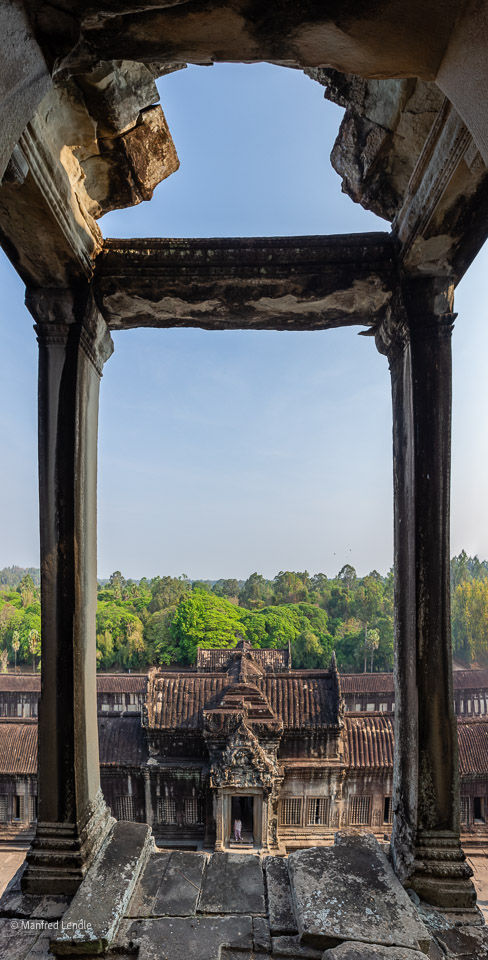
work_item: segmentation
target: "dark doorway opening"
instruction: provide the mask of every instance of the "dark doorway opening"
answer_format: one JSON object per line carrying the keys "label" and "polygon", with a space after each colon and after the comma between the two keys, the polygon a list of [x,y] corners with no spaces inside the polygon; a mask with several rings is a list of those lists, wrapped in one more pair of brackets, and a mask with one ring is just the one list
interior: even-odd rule
{"label": "dark doorway opening", "polygon": [[485,822],[485,798],[481,797],[474,797],[473,803],[474,821],[477,822]]}
{"label": "dark doorway opening", "polygon": [[241,834],[242,838],[242,842],[252,843],[254,839],[253,834],[253,802],[254,798],[251,796],[233,796],[231,804],[231,824],[230,839],[234,840],[234,825],[236,820],[242,821],[242,829]]}

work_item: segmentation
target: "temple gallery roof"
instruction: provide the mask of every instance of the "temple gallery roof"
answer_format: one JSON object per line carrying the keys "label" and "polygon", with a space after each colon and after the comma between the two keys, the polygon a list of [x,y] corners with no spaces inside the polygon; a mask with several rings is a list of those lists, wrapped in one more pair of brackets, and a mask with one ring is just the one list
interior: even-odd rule
{"label": "temple gallery roof", "polygon": [[[390,771],[393,765],[394,745],[393,722],[391,716],[382,714],[363,714],[353,717],[345,716],[345,752],[344,761],[351,770],[384,769]],[[103,767],[137,767],[146,763],[148,755],[146,732],[137,717],[99,717],[99,738],[100,762]],[[0,720],[0,775],[35,775],[37,768],[37,721],[30,719],[19,720],[4,718]],[[488,718],[460,719],[457,725],[461,776],[486,776],[488,772]]]}
{"label": "temple gallery roof", "polygon": [[[98,718],[100,762],[101,766],[124,767],[138,767],[146,762],[148,753],[145,733],[138,717],[123,718],[119,717],[104,718]],[[3,718],[0,721],[0,775],[20,775],[37,774],[38,721],[26,719],[18,720]]]}
{"label": "temple gallery roof", "polygon": [[[394,693],[394,673],[370,673],[352,674],[340,673],[341,690],[343,694],[380,693]],[[488,688],[488,669],[474,669],[472,670],[457,670],[453,672],[453,686],[455,690],[475,690]]]}
{"label": "temple gallery roof", "polygon": [[[144,693],[147,685],[147,674],[99,674],[97,678],[97,693]],[[39,674],[0,674],[0,692],[40,693],[41,687],[41,679]]]}

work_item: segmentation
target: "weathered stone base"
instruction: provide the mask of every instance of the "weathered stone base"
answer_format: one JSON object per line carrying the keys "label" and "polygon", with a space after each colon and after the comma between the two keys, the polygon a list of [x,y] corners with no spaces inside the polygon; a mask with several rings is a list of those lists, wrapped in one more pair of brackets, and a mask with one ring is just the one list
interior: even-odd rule
{"label": "weathered stone base", "polygon": [[75,893],[115,822],[106,805],[100,790],[84,820],[78,824],[38,823],[35,839],[27,855],[27,866],[22,878],[22,892],[28,894],[71,895]]}
{"label": "weathered stone base", "polygon": [[441,908],[453,908],[476,911],[476,892],[471,879],[473,872],[466,860],[458,837],[452,834],[424,833],[417,840],[412,873],[405,882],[405,886],[414,890],[422,900]]}
{"label": "weathered stone base", "polygon": [[113,940],[126,911],[140,874],[155,848],[150,827],[146,824],[119,821],[115,824],[108,840],[93,863],[64,916],[62,929],[51,941],[51,949],[54,954],[62,956],[83,955],[98,955],[105,952]]}

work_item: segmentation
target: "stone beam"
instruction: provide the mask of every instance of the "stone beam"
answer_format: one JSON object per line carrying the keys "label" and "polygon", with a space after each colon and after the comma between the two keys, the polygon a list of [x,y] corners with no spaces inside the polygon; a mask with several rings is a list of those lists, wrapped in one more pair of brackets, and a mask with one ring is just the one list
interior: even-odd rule
{"label": "stone beam", "polygon": [[98,306],[112,330],[138,327],[199,327],[207,329],[267,329],[312,330],[351,325],[373,325],[385,316],[396,285],[396,264],[393,244],[386,232],[354,235],[270,238],[123,240],[107,240],[96,262],[95,287]]}

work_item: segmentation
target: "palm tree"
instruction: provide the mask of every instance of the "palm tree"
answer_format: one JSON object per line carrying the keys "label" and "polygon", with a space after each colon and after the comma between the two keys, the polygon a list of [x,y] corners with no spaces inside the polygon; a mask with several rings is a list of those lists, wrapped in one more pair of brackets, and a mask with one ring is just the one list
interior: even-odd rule
{"label": "palm tree", "polygon": [[19,650],[20,646],[20,635],[18,630],[15,630],[13,634],[12,641],[12,648],[14,652],[14,672],[16,672],[16,666],[17,654]]}
{"label": "palm tree", "polygon": [[38,644],[39,646],[39,632],[34,629],[29,632],[29,638],[28,642],[29,650],[33,658],[32,664],[33,672],[35,672],[35,659],[36,655],[39,651]]}

